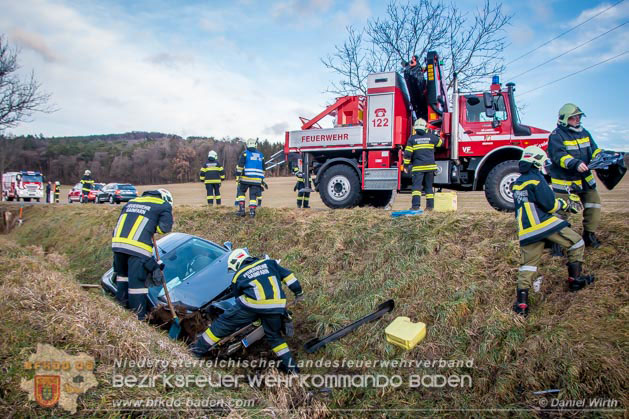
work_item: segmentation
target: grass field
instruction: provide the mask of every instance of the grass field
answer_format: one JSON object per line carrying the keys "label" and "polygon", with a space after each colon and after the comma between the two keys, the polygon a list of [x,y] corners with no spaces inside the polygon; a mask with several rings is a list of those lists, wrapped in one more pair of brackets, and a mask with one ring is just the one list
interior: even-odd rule
{"label": "grass field", "polygon": [[[303,367],[302,374],[399,375],[406,383],[399,387],[360,387],[334,388],[330,394],[310,390],[245,387],[234,393],[211,389],[202,393],[210,396],[256,398],[256,409],[218,412],[251,417],[263,415],[306,417],[369,414],[418,416],[431,414],[446,415],[576,415],[584,411],[548,409],[534,391],[560,389],[558,394],[547,396],[561,401],[603,399],[617,400],[616,409],[589,413],[594,415],[623,416],[628,405],[629,351],[627,345],[629,318],[628,263],[629,224],[625,212],[604,210],[600,236],[604,244],[601,249],[586,251],[586,271],[597,276],[595,284],[577,293],[567,292],[565,260],[544,255],[540,272],[544,277],[541,292],[531,294],[531,313],[525,321],[511,313],[519,256],[513,215],[489,211],[435,213],[415,218],[392,219],[386,211],[368,208],[339,211],[305,211],[263,207],[253,222],[234,217],[232,207],[205,209],[191,201],[190,206],[175,205],[175,230],[195,234],[220,243],[229,239],[236,246],[248,246],[254,254],[267,253],[295,271],[306,292],[306,301],[294,309],[296,336],[287,341],[300,362],[332,361],[339,365]],[[156,394],[152,389],[119,390],[110,386],[113,356],[123,354],[135,359],[152,354],[157,357],[187,357],[185,347],[169,342],[165,333],[134,322],[132,316],[116,307],[109,297],[80,290],[75,282],[95,282],[111,263],[110,238],[120,206],[73,205],[56,206],[35,205],[26,209],[24,224],[0,242],[0,311],[4,314],[0,358],[7,371],[0,380],[1,408],[22,417],[46,414],[15,387],[25,372],[19,367],[37,343],[46,342],[71,352],[86,351],[97,358],[99,389],[79,398],[79,412],[92,414],[116,397],[142,397]],[[376,305],[392,297],[397,305],[394,312],[314,354],[304,352],[301,345],[311,337],[320,337],[373,310]],[[384,328],[398,315],[427,323],[428,335],[413,351],[405,351],[385,342]],[[412,375],[470,376],[472,383],[470,387],[417,388],[407,385]],[[342,365],[343,360],[423,361],[472,360],[473,365],[436,365],[408,367]],[[201,393],[192,390],[173,390],[173,396],[193,397]],[[265,343],[261,345],[262,355],[271,357]],[[233,369],[213,369],[213,373],[232,373]],[[192,191],[201,185],[179,185]],[[170,185],[178,200],[178,185]],[[199,414],[189,409],[184,415]]]}
{"label": "grass field", "polygon": [[[291,208],[296,207],[296,192],[292,191],[295,184],[295,177],[268,178],[269,190],[263,192],[263,206],[274,208]],[[192,205],[196,206],[206,204],[205,197],[205,189],[203,183],[191,183],[160,185],[146,185],[138,186],[139,191],[164,187],[170,190],[173,195],[177,205]],[[629,212],[629,176],[626,176],[621,183],[612,191],[608,191],[599,181],[599,188],[602,198],[604,210]],[[458,210],[464,212],[473,212],[491,210],[483,192],[478,190],[473,192],[458,192]],[[234,204],[236,189],[236,181],[225,181],[220,189],[223,200],[223,205],[230,206]],[[410,194],[401,194],[396,197],[393,207],[394,210],[410,209],[411,198]],[[328,209],[321,200],[318,193],[311,193],[311,208],[316,209]],[[67,193],[70,187],[64,186],[61,193],[61,202],[67,202]]]}

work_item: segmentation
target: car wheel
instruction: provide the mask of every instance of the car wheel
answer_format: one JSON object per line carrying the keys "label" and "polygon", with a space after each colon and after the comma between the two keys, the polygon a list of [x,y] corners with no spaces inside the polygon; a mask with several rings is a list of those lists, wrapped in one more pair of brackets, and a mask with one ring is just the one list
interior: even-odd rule
{"label": "car wheel", "polygon": [[70,196],[68,196],[68,204],[72,204],[72,200]]}

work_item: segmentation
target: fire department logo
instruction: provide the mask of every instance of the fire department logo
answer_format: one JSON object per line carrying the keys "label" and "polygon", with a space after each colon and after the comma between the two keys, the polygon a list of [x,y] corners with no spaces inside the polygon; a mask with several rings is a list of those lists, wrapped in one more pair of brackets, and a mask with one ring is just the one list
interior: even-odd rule
{"label": "fire department logo", "polygon": [[59,400],[61,389],[61,377],[58,375],[36,375],[34,378],[34,394],[36,402],[43,407],[51,407],[57,404]]}
{"label": "fire department logo", "polygon": [[77,400],[79,396],[98,384],[93,372],[95,367],[94,358],[84,353],[76,355],[70,355],[63,350],[59,350],[50,345],[44,344],[38,344],[36,353],[31,355],[24,363],[24,369],[36,373],[31,380],[21,379],[20,388],[28,393],[29,400],[36,401],[41,407],[51,408],[57,405],[67,411],[76,414],[77,406]]}

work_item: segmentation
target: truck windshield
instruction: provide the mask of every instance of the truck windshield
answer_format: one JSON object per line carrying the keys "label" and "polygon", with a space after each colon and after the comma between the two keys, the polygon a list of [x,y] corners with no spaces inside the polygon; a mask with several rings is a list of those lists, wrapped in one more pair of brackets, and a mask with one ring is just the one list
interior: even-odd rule
{"label": "truck windshield", "polygon": [[41,175],[22,175],[22,181],[25,182],[43,182],[43,179]]}
{"label": "truck windshield", "polygon": [[[482,102],[482,97],[474,96],[469,96],[466,101],[466,122],[490,122],[494,119],[487,117],[484,106]],[[502,95],[496,95],[494,98],[494,106],[496,119],[502,121],[507,119],[507,113],[504,99]]]}

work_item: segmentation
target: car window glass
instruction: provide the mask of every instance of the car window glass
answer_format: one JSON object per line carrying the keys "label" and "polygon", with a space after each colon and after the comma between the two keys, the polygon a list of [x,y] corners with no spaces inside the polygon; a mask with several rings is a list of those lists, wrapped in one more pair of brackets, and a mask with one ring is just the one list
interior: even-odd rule
{"label": "car window glass", "polygon": [[132,186],[134,185],[126,184],[121,184],[120,186],[119,184],[119,189],[124,190],[130,190],[134,191],[136,189]]}
{"label": "car window glass", "polygon": [[[472,96],[467,98],[466,103],[466,122],[490,122],[494,119],[486,116],[484,104],[477,96]],[[496,95],[494,98],[494,106],[496,119],[502,121],[507,119],[507,113],[503,95]]]}
{"label": "car window glass", "polygon": [[196,238],[192,238],[173,250],[163,255],[163,260],[165,264],[164,275],[168,283],[173,279],[178,278],[182,281],[201,270],[225,254],[225,251],[207,242]]}

